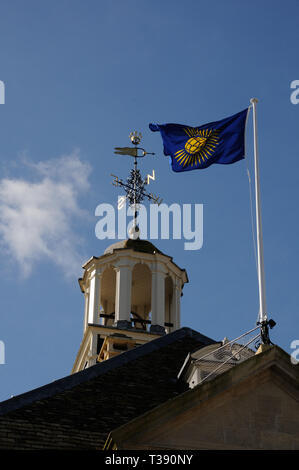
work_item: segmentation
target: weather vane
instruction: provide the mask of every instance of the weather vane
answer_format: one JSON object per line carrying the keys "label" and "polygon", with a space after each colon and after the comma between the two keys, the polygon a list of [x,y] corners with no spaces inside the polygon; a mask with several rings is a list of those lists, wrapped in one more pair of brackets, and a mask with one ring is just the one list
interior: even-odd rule
{"label": "weather vane", "polygon": [[140,230],[137,224],[138,206],[145,198],[159,205],[161,204],[162,199],[152,193],[146,191],[145,187],[150,184],[150,180],[155,180],[155,170],[152,171],[152,175],[149,174],[143,179],[140,171],[137,167],[137,159],[145,157],[147,155],[156,155],[153,153],[147,152],[144,148],[138,147],[142,138],[142,134],[135,131],[130,133],[129,137],[134,147],[115,147],[115,154],[122,155],[127,155],[134,158],[134,168],[130,170],[130,174],[126,181],[124,181],[117,176],[111,175],[114,179],[112,183],[115,186],[122,186],[127,194],[119,200],[118,209],[122,208],[126,200],[128,200],[130,205],[133,209],[134,212],[133,225],[130,231],[130,237],[134,239],[138,239],[140,234]]}

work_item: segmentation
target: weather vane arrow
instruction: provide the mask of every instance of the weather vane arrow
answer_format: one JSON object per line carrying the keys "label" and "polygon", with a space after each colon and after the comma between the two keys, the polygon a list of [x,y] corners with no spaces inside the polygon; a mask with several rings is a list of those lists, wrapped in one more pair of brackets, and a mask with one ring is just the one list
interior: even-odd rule
{"label": "weather vane arrow", "polygon": [[[133,147],[135,148],[129,147],[115,147],[115,154],[123,155],[127,155],[138,158],[141,158],[147,155],[155,155],[155,153],[150,153],[145,151],[145,149],[138,147]],[[142,155],[138,155],[138,151],[139,149],[142,153]]]}

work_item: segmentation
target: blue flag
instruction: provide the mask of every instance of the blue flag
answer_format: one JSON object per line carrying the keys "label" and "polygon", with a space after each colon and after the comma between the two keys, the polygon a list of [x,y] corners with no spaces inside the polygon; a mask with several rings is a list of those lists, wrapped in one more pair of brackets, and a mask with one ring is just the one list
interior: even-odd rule
{"label": "blue flag", "polygon": [[213,122],[197,127],[193,127],[177,124],[149,124],[149,128],[153,131],[159,131],[162,137],[164,146],[164,154],[170,156],[171,164],[173,171],[179,172],[206,168],[215,163],[222,164],[230,164],[238,161],[244,158],[245,154],[245,130],[248,108],[232,116],[219,121]]}

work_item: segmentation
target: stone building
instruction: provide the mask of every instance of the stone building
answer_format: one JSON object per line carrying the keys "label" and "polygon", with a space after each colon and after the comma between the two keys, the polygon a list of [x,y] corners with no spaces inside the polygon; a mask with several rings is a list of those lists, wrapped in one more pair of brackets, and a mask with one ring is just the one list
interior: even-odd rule
{"label": "stone building", "polygon": [[0,403],[0,448],[23,449],[264,449],[299,449],[299,369],[291,363],[289,355],[275,345],[257,353],[249,349],[238,356],[243,360],[235,362],[229,357],[221,371],[210,373],[206,368],[211,366],[202,360],[210,354],[217,356],[218,349],[226,346],[191,329],[180,326],[180,300],[184,286],[188,281],[187,272],[176,265],[171,257],[164,254],[148,241],[138,239],[119,242],[109,247],[102,256],[91,258],[83,267],[85,272],[79,282],[85,301],[83,336],[71,375]]}

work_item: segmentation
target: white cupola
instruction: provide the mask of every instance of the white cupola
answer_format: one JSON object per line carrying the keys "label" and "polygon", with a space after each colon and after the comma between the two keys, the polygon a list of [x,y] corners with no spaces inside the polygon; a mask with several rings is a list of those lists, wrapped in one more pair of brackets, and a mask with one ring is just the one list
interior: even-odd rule
{"label": "white cupola", "polygon": [[180,300],[184,284],[188,281],[187,272],[176,265],[170,256],[164,254],[148,241],[128,239],[116,243],[108,247],[101,257],[93,257],[83,266],[84,274],[79,281],[80,287],[85,297],[85,302],[83,338],[72,372],[77,372],[96,363],[110,358],[124,351],[145,343],[151,340],[180,328]]}

